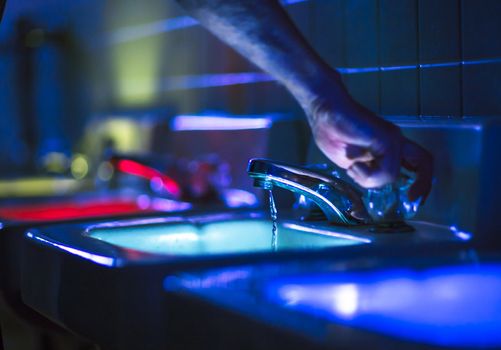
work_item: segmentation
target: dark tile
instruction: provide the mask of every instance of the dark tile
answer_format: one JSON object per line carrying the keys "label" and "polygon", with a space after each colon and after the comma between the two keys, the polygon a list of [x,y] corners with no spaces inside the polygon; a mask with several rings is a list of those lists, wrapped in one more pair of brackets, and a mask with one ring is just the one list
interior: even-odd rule
{"label": "dark tile", "polygon": [[379,72],[374,73],[354,74],[344,76],[345,84],[353,98],[367,108],[375,113],[380,113],[379,96]]}
{"label": "dark tile", "polygon": [[[380,0],[380,13],[379,17],[380,33],[380,64],[385,67],[392,66],[412,66],[418,64],[417,0]],[[406,69],[381,72],[381,114],[386,115],[398,115],[402,114],[411,115],[419,114],[418,89],[418,75],[417,68]]]}
{"label": "dark tile", "polygon": [[[486,0],[480,1],[462,0],[463,57],[466,62],[479,59],[487,60],[501,57],[501,42],[500,38],[501,28],[500,16],[501,12],[501,2],[496,0]],[[501,93],[499,87],[501,79],[501,63],[483,63],[473,64],[464,65],[463,74],[463,107],[465,115],[501,115]]]}
{"label": "dark tile", "polygon": [[467,65],[464,68],[463,96],[464,102],[464,114],[469,116],[472,115],[492,115],[501,116],[501,91],[500,87],[501,77],[501,63],[495,63],[497,64]]}
{"label": "dark tile", "polygon": [[380,0],[380,63],[385,66],[390,65],[415,64],[417,60],[417,4],[416,0]]}
{"label": "dark tile", "polygon": [[345,42],[345,6],[348,0],[317,0],[312,3],[314,20],[312,24],[312,43],[314,47],[323,59],[329,64],[334,67],[346,67]]}
{"label": "dark tile", "polygon": [[411,70],[385,71],[381,73],[381,114],[386,115],[417,115],[419,111],[418,92],[417,86],[418,74],[417,70],[413,69]]}
{"label": "dark tile", "polygon": [[462,10],[463,28],[463,45],[464,57],[466,60],[471,59],[491,57],[501,57],[501,1],[497,0],[462,0],[463,6]]}
{"label": "dark tile", "polygon": [[259,83],[246,86],[246,93],[248,104],[248,109],[249,113],[288,113],[292,111],[299,113],[303,113],[300,107],[287,90],[281,85],[275,82],[268,82],[266,83]]}
{"label": "dark tile", "polygon": [[371,0],[351,0],[346,3],[345,12],[346,29],[345,36],[346,64],[350,67],[358,67],[377,66],[378,62],[378,12],[377,1]]}
{"label": "dark tile", "polygon": [[[379,59],[378,26],[378,15],[379,11],[377,1],[369,0],[353,0],[347,2],[345,8],[346,23],[345,40],[345,47],[346,63],[349,68],[356,68],[377,67]],[[346,74],[343,78],[349,91],[356,100],[366,107],[378,114],[380,110],[379,101],[379,72],[374,73]]]}
{"label": "dark tile", "polygon": [[460,37],[460,0],[419,0],[419,9],[419,58],[421,63],[457,61],[461,60]]}
{"label": "dark tile", "polygon": [[309,1],[292,4],[285,7],[289,15],[297,27],[307,40],[310,41],[312,40],[312,29],[311,24],[313,12],[313,4]]}
{"label": "dark tile", "polygon": [[420,84],[421,114],[429,116],[461,116],[461,93],[460,70],[459,66],[449,67],[429,68],[421,70]]}
{"label": "dark tile", "polygon": [[[419,60],[421,64],[461,62],[460,14],[460,0],[419,0]],[[425,67],[420,70],[420,79],[419,83],[420,93],[420,112],[424,115],[438,115],[461,116],[461,70],[458,66],[446,67]]]}

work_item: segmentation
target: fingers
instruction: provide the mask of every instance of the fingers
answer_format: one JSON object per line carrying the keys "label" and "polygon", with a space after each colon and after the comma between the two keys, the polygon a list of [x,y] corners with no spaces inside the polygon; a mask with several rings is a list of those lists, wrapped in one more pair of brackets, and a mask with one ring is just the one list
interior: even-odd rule
{"label": "fingers", "polygon": [[402,149],[402,163],[404,167],[416,173],[416,178],[409,191],[409,200],[414,201],[421,197],[422,197],[422,203],[424,203],[432,187],[433,175],[433,158],[430,153],[420,146],[405,137]]}
{"label": "fingers", "polygon": [[395,155],[391,154],[387,154],[380,160],[369,162],[356,162],[347,170],[347,174],[356,182],[363,187],[368,188],[379,187],[394,181],[398,177],[400,165],[399,158]]}
{"label": "fingers", "polygon": [[357,145],[349,145],[339,142],[332,142],[321,144],[317,143],[322,152],[339,167],[345,169],[349,169],[354,163],[359,162],[370,162],[374,160],[374,156],[369,151],[366,147],[362,147]]}
{"label": "fingers", "polygon": [[369,151],[366,147],[362,147],[348,144],[345,150],[345,154],[346,158],[352,161],[352,164],[356,162],[360,162],[364,163],[366,162],[370,162],[374,160],[374,157]]}
{"label": "fingers", "polygon": [[424,203],[432,187],[433,173],[433,157],[423,148],[409,139],[404,138],[401,148],[401,153],[392,151],[388,152],[381,158],[366,162],[355,162],[348,168],[347,173],[353,180],[363,187],[367,188],[378,187],[394,181],[398,177],[401,165],[412,171],[416,174],[416,178],[409,191],[409,200],[414,201],[421,197]]}

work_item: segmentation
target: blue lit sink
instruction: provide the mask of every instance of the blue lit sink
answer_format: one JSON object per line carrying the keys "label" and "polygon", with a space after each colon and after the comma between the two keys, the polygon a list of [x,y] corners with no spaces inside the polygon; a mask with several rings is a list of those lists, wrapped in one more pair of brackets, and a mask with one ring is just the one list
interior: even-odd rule
{"label": "blue lit sink", "polygon": [[163,301],[162,281],[167,274],[194,269],[227,266],[237,263],[253,263],[293,258],[298,261],[308,256],[349,254],[352,250],[382,247],[392,250],[401,245],[440,244],[464,244],[463,233],[446,227],[422,222],[412,222],[415,233],[374,233],[369,226],[352,227],[332,226],[325,222],[304,222],[288,219],[283,212],[279,220],[277,250],[272,249],[272,224],[266,211],[233,211],[196,213],[105,222],[62,224],[29,229],[24,238],[21,291],[23,301],[38,312],[73,332],[107,347],[126,349],[143,348],[146,338],[154,349],[163,348],[166,341],[165,318],[170,314],[159,307]]}
{"label": "blue lit sink", "polygon": [[408,267],[404,268],[339,274],[307,274],[273,280],[265,288],[265,293],[270,302],[281,307],[360,329],[364,329],[396,337],[434,345],[461,347],[501,347],[501,333],[499,327],[501,323],[501,263],[482,265],[433,267],[423,270],[414,270]]}
{"label": "blue lit sink", "polygon": [[423,222],[411,222],[416,231],[409,233],[374,233],[371,226],[334,226],[324,222],[304,222],[287,219],[279,220],[276,250],[272,248],[272,224],[267,213],[242,211],[238,212],[220,212],[195,215],[176,216],[87,224],[57,225],[31,230],[26,237],[29,241],[58,249],[102,265],[111,266],[122,266],[163,261],[199,259],[210,259],[227,256],[306,251],[367,244],[386,245],[469,240],[470,236],[456,229]]}
{"label": "blue lit sink", "polygon": [[[387,251],[374,254],[345,256],[317,259],[305,259],[299,263],[291,259],[287,262],[237,266],[168,276],[164,282],[171,301],[173,295],[185,301],[197,301],[201,313],[192,316],[194,320],[206,314],[223,314],[210,330],[213,334],[224,329],[226,334],[236,334],[242,338],[231,344],[237,347],[239,342],[252,349],[252,340],[245,335],[258,333],[270,338],[261,343],[272,344],[277,341],[284,344],[307,341],[302,347],[355,349],[368,348],[422,349],[445,348],[501,348],[501,256],[483,256],[472,251],[457,251],[453,253],[444,250],[440,253],[417,249],[405,249],[397,253]],[[199,326],[193,321],[188,327],[195,329]],[[204,339],[211,347],[211,339]],[[206,304],[200,308],[200,299]]]}

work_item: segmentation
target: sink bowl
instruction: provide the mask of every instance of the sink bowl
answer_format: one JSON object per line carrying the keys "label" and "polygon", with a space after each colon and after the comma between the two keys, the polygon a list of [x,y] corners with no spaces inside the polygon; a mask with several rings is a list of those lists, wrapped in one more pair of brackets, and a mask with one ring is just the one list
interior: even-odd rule
{"label": "sink bowl", "polygon": [[272,224],[268,212],[236,210],[220,212],[216,211],[117,221],[52,225],[29,230],[24,238],[21,294],[24,302],[38,312],[77,334],[106,347],[125,349],[143,348],[146,341],[152,349],[165,348],[169,337],[164,327],[169,313],[159,306],[164,302],[163,280],[166,275],[193,269],[226,266],[238,263],[254,263],[287,259],[301,260],[305,256],[322,254],[329,255],[376,246],[395,248],[401,245],[427,243],[464,242],[451,228],[420,222],[412,222],[415,231],[411,233],[376,233],[367,226],[352,227],[332,226],[325,222],[304,222],[288,219],[284,213],[279,221],[277,251],[272,248]]}
{"label": "sink bowl", "polygon": [[[86,231],[89,237],[103,241],[119,247],[136,250],[148,253],[182,256],[194,256],[249,253],[256,252],[269,252],[274,250],[271,245],[272,237],[272,225],[270,220],[245,218],[238,220],[233,219],[211,222],[206,222],[194,220],[178,223],[164,223],[145,225],[136,225],[121,227],[101,227],[97,226]],[[278,224],[277,242],[276,251],[315,249],[370,243],[370,239],[362,236],[352,235],[330,231],[314,230],[304,225],[295,225],[290,222]]]}
{"label": "sink bowl", "polygon": [[[209,347],[217,343],[219,349],[239,348],[245,345],[246,349],[273,349],[278,343],[287,348],[325,349],[330,348],[356,349],[367,348],[429,349],[460,348],[501,348],[499,325],[501,321],[501,256],[463,250],[428,251],[421,249],[404,249],[397,253],[389,251],[305,259],[299,262],[293,260],[255,265],[238,265],[221,269],[203,270],[167,276],[164,283],[167,292],[166,303],[176,317],[184,321],[172,334],[179,337],[175,342],[180,345],[200,336],[199,343]],[[183,305],[183,310],[190,310],[190,317],[184,317],[176,305]],[[202,328],[201,323],[210,325],[202,332],[193,331]],[[183,329],[190,329],[189,335]]]}
{"label": "sink bowl", "polygon": [[364,244],[386,245],[390,244],[416,244],[430,242],[457,241],[470,240],[470,235],[456,229],[423,222],[412,222],[413,232],[388,232],[374,231],[372,226],[334,226],[326,222],[306,222],[290,219],[279,220],[276,246],[272,247],[272,224],[266,212],[242,210],[238,211],[194,213],[181,216],[172,216],[90,223],[48,226],[38,229],[32,229],[26,236],[26,240],[58,249],[105,266],[124,266],[156,262],[167,261],[171,264],[179,262],[233,258],[237,256],[244,256],[317,250]]}

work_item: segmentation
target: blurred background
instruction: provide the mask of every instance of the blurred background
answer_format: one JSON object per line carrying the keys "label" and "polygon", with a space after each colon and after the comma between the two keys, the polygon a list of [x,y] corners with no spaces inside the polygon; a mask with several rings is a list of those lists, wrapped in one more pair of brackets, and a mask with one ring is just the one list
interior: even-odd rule
{"label": "blurred background", "polygon": [[[260,157],[298,164],[317,162],[319,153],[314,150],[302,110],[283,87],[205,31],[172,0],[8,0],[0,29],[0,219],[28,223],[134,214],[149,212],[178,212],[199,207],[255,207],[266,196],[262,189],[254,189],[245,169],[249,158]],[[446,225],[462,240],[472,236],[456,228],[464,229],[501,246],[496,218],[500,210],[499,157],[501,102],[501,0],[281,0],[285,8],[309,42],[331,66],[338,68],[350,93],[367,108],[401,125],[407,135],[427,146],[434,155],[437,182],[419,218]],[[19,247],[0,243],[0,258],[12,259],[13,275],[17,276]],[[277,195],[277,206],[289,208],[294,200],[292,192]],[[15,278],[10,291],[13,300],[21,305],[19,281]],[[15,342],[27,339],[24,333],[13,330]],[[22,239],[24,231],[18,227],[18,239]]]}
{"label": "blurred background", "polygon": [[[172,117],[180,115],[244,115],[257,116],[279,114],[302,118],[302,112],[288,93],[272,79],[216,39],[189,17],[171,0],[112,0],[108,1],[12,0],[7,2],[0,33],[1,116],[0,121],[0,174],[5,177],[27,174],[63,174],[80,179],[97,172],[99,161],[107,151],[136,153],[140,151],[173,152],[166,140]],[[304,35],[328,63],[339,68],[348,87],[355,98],[370,109],[385,116],[448,116],[453,117],[501,115],[501,43],[500,0],[287,0],[283,4]],[[287,153],[287,142],[276,143],[275,153]],[[297,141],[307,143],[308,129]]]}

